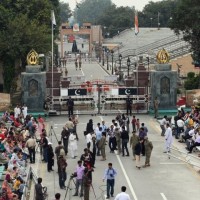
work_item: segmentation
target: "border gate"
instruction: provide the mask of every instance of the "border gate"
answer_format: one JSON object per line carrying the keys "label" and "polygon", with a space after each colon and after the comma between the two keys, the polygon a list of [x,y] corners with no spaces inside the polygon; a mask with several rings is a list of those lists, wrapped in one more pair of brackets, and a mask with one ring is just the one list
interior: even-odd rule
{"label": "border gate", "polygon": [[60,88],[60,96],[56,97],[54,96],[52,101],[48,101],[51,105],[52,109],[57,111],[57,114],[64,114],[67,112],[67,108],[66,103],[70,95],[74,102],[74,114],[89,114],[93,115],[100,114],[104,115],[117,113],[121,112],[122,113],[126,113],[126,100],[128,96],[132,101],[132,113],[147,113],[149,109],[149,101],[150,99],[148,93],[148,87],[124,87],[126,86],[120,87],[113,83],[105,83],[105,81],[96,80],[92,82],[87,81],[87,82],[81,85],[68,88]]}

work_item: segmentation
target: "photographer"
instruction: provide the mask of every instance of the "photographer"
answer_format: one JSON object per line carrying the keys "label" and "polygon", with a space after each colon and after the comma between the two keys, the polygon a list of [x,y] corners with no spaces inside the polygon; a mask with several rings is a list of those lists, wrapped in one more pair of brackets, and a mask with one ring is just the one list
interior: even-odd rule
{"label": "photographer", "polygon": [[110,194],[112,198],[114,194],[114,193],[115,175],[116,177],[117,173],[116,170],[112,167],[112,163],[108,163],[108,167],[105,171],[104,174],[103,181],[106,180],[107,180],[107,195],[106,199],[109,199],[110,198]]}
{"label": "photographer", "polygon": [[65,159],[63,154],[61,152],[60,154],[57,161],[58,168],[59,182],[60,189],[66,189],[65,182],[67,178],[66,170],[67,164],[66,159]]}
{"label": "photographer", "polygon": [[90,152],[86,147],[84,150],[84,154],[82,154],[80,160],[83,161],[83,166],[88,169],[88,176],[92,182],[93,163],[92,157]]}
{"label": "photographer", "polygon": [[78,166],[77,164],[76,170],[72,177],[76,177],[76,187],[75,194],[72,196],[78,196],[79,192],[79,186],[81,187],[80,196],[81,198],[83,195],[83,188],[82,181],[85,167],[82,165],[82,161],[80,159],[78,162]]}
{"label": "photographer", "polygon": [[89,194],[91,182],[92,182],[90,178],[88,169],[86,168],[84,169],[83,180],[83,186],[84,196],[84,200],[89,200]]}

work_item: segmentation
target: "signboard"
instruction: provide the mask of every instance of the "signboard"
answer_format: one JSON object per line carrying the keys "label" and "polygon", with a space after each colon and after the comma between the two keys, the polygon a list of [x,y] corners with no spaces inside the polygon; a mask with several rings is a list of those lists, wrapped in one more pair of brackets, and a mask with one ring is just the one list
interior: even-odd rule
{"label": "signboard", "polygon": [[137,88],[119,88],[118,95],[137,95]]}
{"label": "signboard", "polygon": [[68,96],[76,96],[87,95],[87,89],[68,89]]}
{"label": "signboard", "polygon": [[0,93],[0,111],[4,111],[3,112],[5,111],[9,108],[10,104],[10,94],[2,93]]}

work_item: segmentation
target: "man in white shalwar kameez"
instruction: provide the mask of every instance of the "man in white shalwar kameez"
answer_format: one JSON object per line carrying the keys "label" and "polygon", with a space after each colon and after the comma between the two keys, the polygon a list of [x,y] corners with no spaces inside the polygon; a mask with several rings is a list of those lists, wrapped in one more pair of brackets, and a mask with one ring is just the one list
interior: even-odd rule
{"label": "man in white shalwar kameez", "polygon": [[170,152],[170,150],[172,143],[173,138],[172,134],[172,130],[169,124],[167,122],[166,126],[165,137],[165,149],[164,153]]}
{"label": "man in white shalwar kameez", "polygon": [[21,113],[21,110],[18,105],[14,108],[14,115],[15,119],[18,118]]}
{"label": "man in white shalwar kameez", "polygon": [[27,106],[24,104],[22,108],[22,112],[24,117],[25,120],[27,115],[27,110],[28,110]]}
{"label": "man in white shalwar kameez", "polygon": [[69,148],[71,155],[71,156],[74,160],[75,157],[77,157],[77,138],[76,133],[71,133],[69,137]]}

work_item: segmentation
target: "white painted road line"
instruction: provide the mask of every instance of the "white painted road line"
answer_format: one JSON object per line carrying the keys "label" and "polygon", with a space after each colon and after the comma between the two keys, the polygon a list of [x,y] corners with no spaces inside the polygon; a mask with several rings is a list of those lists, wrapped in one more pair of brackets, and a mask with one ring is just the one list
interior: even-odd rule
{"label": "white painted road line", "polygon": [[119,163],[124,175],[129,187],[133,197],[134,197],[134,200],[138,200],[138,199],[134,190],[131,183],[129,178],[126,172],[122,163],[119,155],[117,155],[117,151],[115,151],[115,153]]}
{"label": "white painted road line", "polygon": [[159,163],[162,165],[185,165],[187,163]]}
{"label": "white painted road line", "polygon": [[165,197],[164,193],[160,193],[163,199],[163,200],[167,200],[166,195]]}

